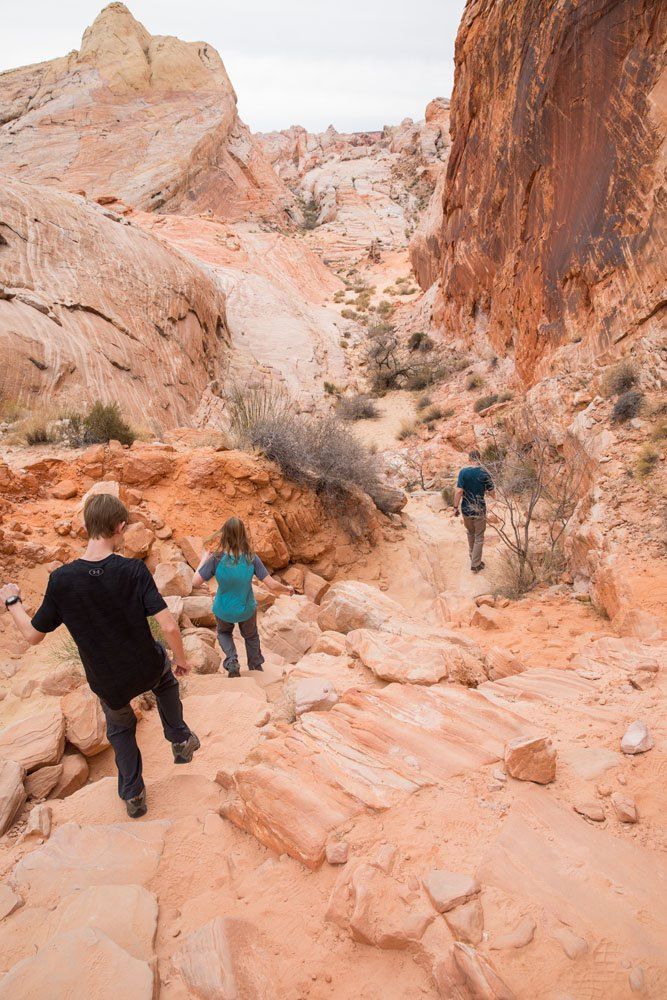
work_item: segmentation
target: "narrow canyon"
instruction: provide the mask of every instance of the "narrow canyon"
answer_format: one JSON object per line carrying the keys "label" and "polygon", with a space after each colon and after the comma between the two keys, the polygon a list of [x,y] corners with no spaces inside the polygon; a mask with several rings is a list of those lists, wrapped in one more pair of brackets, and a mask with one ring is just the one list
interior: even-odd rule
{"label": "narrow canyon", "polygon": [[[667,5],[656,0],[467,0],[457,35],[453,92],[430,100],[420,120],[378,124],[373,132],[251,131],[239,116],[233,83],[213,46],[150,33],[121,2],[105,7],[67,56],[0,73],[0,584],[17,583],[30,615],[38,608],[51,574],[85,550],[84,504],[91,495],[112,494],[130,511],[122,555],[144,562],[180,628],[191,672],[180,680],[185,716],[202,743],[189,765],[175,766],[152,693],[133,701],[149,802],[145,818],[127,818],[101,704],[88,685],[77,647],[63,625],[31,647],[0,607],[0,1000],[418,1000],[624,1000],[667,997],[667,158]],[[254,580],[264,669],[250,670],[240,641],[240,677],[225,671],[213,611],[214,583],[194,586],[208,537],[233,515],[246,521],[254,551],[287,594]],[[492,479],[483,558],[472,570],[457,488],[459,470],[472,464]]]}

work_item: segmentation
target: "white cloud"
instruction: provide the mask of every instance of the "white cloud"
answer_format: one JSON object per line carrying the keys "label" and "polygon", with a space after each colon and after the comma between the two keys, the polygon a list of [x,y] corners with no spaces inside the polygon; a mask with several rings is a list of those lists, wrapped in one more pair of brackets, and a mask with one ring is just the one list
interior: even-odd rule
{"label": "white cloud", "polygon": [[[341,130],[377,128],[409,117],[422,118],[424,106],[433,96],[449,96],[452,87],[454,40],[465,0],[356,0],[281,0],[256,0],[240,4],[237,0],[137,0],[127,5],[153,34],[174,34],[186,40],[205,40],[218,48],[238,94],[240,114],[253,129],[267,130],[297,123],[318,131],[331,123]],[[96,17],[101,5],[93,0],[71,0],[56,5],[50,0],[26,0],[20,5],[11,2],[11,13],[1,14],[3,30],[0,36],[0,69],[53,58],[79,46],[82,31]],[[10,0],[0,0],[0,7],[10,7]]]}

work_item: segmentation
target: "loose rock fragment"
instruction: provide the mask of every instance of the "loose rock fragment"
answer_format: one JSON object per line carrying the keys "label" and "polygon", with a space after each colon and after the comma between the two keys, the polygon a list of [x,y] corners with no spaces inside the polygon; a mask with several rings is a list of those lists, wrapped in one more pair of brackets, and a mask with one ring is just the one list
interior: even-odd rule
{"label": "loose rock fragment", "polygon": [[505,749],[505,766],[508,774],[519,780],[527,780],[542,784],[547,784],[555,779],[557,754],[550,741],[545,737],[520,737],[509,742]]}
{"label": "loose rock fragment", "polygon": [[642,721],[634,721],[627,729],[621,741],[621,749],[624,753],[632,755],[646,752],[654,747],[654,741],[648,730],[647,726]]}
{"label": "loose rock fragment", "polygon": [[611,801],[619,821],[630,824],[638,823],[638,817],[636,805],[633,798],[629,795],[618,792],[614,792],[611,796]]}
{"label": "loose rock fragment", "polygon": [[595,822],[603,822],[606,818],[602,806],[596,802],[582,802],[574,805],[574,810],[581,815]]}
{"label": "loose rock fragment", "polygon": [[536,928],[536,924],[533,918],[527,915],[521,919],[514,929],[496,938],[490,945],[491,950],[503,950],[512,948],[516,949],[524,947],[532,942]]}
{"label": "loose rock fragment", "polygon": [[25,802],[26,794],[24,786],[25,770],[22,765],[12,760],[0,760],[0,835],[4,833],[11,825],[14,819]]}
{"label": "loose rock fragment", "polygon": [[479,893],[481,888],[480,884],[475,878],[461,873],[441,870],[432,870],[423,879],[423,885],[433,905],[440,913],[444,913],[466,902]]}
{"label": "loose rock fragment", "polygon": [[469,901],[448,911],[445,915],[445,920],[456,939],[473,945],[479,944],[483,940],[484,922],[484,916],[482,906],[479,898],[474,898]]}
{"label": "loose rock fragment", "polygon": [[570,929],[566,927],[561,927],[552,931],[552,937],[560,944],[568,958],[573,960],[587,952],[588,948],[586,940],[577,935]]}

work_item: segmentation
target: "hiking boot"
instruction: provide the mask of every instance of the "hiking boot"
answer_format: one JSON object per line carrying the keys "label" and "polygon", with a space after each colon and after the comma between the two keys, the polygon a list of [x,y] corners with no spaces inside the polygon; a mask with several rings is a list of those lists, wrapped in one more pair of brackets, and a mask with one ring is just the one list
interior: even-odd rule
{"label": "hiking boot", "polygon": [[240,677],[240,666],[238,661],[234,661],[227,667],[228,677],[233,678]]}
{"label": "hiking boot", "polygon": [[194,754],[201,746],[200,741],[194,732],[191,732],[190,736],[185,742],[172,744],[172,750],[175,764],[185,764],[191,762]]}
{"label": "hiking boot", "polygon": [[129,818],[139,818],[145,815],[147,811],[146,794],[145,788],[139,795],[124,801]]}
{"label": "hiking boot", "polygon": [[260,665],[254,666],[250,666],[249,669],[251,671],[262,671],[263,673],[263,667],[260,663]]}

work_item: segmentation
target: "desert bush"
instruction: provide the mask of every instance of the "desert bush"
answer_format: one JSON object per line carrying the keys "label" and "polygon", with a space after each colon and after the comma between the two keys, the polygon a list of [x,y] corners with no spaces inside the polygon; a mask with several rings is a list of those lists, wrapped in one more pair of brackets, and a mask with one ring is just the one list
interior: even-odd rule
{"label": "desert bush", "polygon": [[86,443],[106,443],[112,439],[126,445],[132,444],[136,438],[136,434],[123,417],[117,403],[105,404],[97,400],[83,419],[84,439]]}
{"label": "desert bush", "polygon": [[250,443],[278,464],[285,475],[296,482],[311,486],[326,502],[337,503],[355,486],[371,495],[380,481],[377,460],[335,417],[316,418],[285,412],[279,416],[261,421],[250,429]]}
{"label": "desert bush", "polygon": [[442,418],[443,412],[441,408],[437,406],[432,406],[420,415],[420,419],[426,426],[431,426],[438,420]]}
{"label": "desert bush", "polygon": [[638,416],[641,410],[644,398],[642,393],[635,390],[631,390],[620,395],[613,407],[611,417],[612,423],[624,423]]}
{"label": "desert bush", "polygon": [[434,341],[424,331],[417,331],[410,335],[408,342],[408,349],[411,351],[421,350],[422,351],[430,351],[434,346]]}
{"label": "desert bush", "polygon": [[340,389],[336,384],[329,381],[324,381],[323,386],[325,394],[330,395],[337,395],[340,393]]}
{"label": "desert bush", "polygon": [[416,408],[418,412],[426,409],[432,405],[432,401],[431,396],[425,395],[416,401]]}
{"label": "desert bush", "polygon": [[498,395],[497,401],[500,403],[509,401],[513,399],[513,393],[509,391],[504,391]]}
{"label": "desert bush", "polygon": [[289,401],[284,391],[273,383],[260,382],[249,386],[239,383],[233,383],[227,393],[227,414],[232,442],[241,448],[250,444],[253,428],[261,423],[280,419],[287,413]]}
{"label": "desert bush", "polygon": [[397,438],[400,442],[408,439],[416,434],[416,421],[407,419],[403,420],[397,433]]}
{"label": "desert bush", "polygon": [[383,317],[387,317],[392,316],[396,308],[394,304],[383,298],[378,305],[376,310],[379,315]]}
{"label": "desert bush", "polygon": [[352,320],[356,320],[359,318],[359,314],[353,309],[346,308],[341,310],[341,317],[345,319]]}
{"label": "desert bush", "polygon": [[479,413],[487,409],[491,406],[498,402],[499,398],[497,394],[490,394],[478,398],[474,404],[473,408],[476,413]]}
{"label": "desert bush", "polygon": [[349,396],[342,396],[339,400],[336,409],[337,414],[342,420],[351,421],[366,419],[373,419],[379,417],[379,410],[374,400],[367,394],[357,394]]}
{"label": "desert bush", "polygon": [[466,389],[471,390],[481,388],[484,386],[485,382],[484,378],[480,375],[475,373],[470,373],[465,380],[465,385]]}
{"label": "desert bush", "polygon": [[441,493],[443,500],[448,507],[454,507],[455,489],[455,485],[451,483],[447,484],[442,488]]}
{"label": "desert bush", "polygon": [[27,445],[34,446],[41,444],[56,442],[57,438],[46,422],[40,417],[28,422],[28,426],[24,430],[24,438]]}
{"label": "desert bush", "polygon": [[620,396],[630,391],[637,383],[637,374],[633,366],[628,362],[622,362],[605,373],[602,386],[604,394],[609,398],[613,396]]}
{"label": "desert bush", "polygon": [[653,445],[646,443],[640,450],[636,465],[636,470],[637,476],[641,479],[645,478],[651,474],[655,469],[659,461],[659,454],[656,449],[651,446]]}
{"label": "desert bush", "polygon": [[661,421],[652,429],[650,437],[652,441],[657,442],[663,441],[667,439],[667,421]]}
{"label": "desert bush", "polygon": [[317,220],[319,215],[319,208],[316,201],[312,198],[308,202],[302,201],[301,204],[304,220],[302,226],[303,230],[312,230],[316,228],[318,224]]}
{"label": "desert bush", "polygon": [[344,349],[348,348],[349,346],[349,341],[345,339],[341,339],[339,342],[339,346]]}

